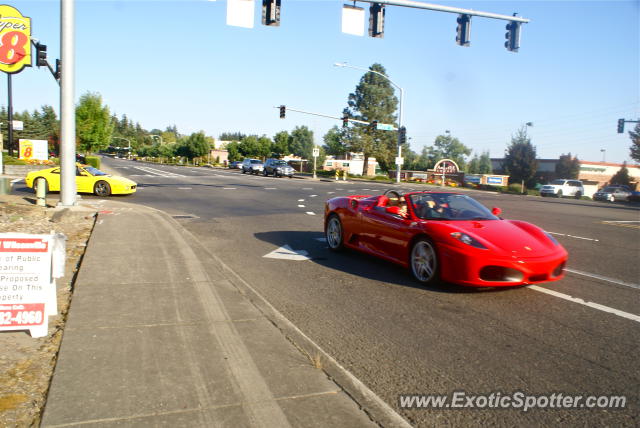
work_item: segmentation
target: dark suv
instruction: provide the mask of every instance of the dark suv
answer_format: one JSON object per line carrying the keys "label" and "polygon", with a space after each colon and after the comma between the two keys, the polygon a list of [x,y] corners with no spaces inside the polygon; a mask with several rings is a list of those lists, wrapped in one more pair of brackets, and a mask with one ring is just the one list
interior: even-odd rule
{"label": "dark suv", "polygon": [[295,171],[286,161],[279,159],[270,158],[265,162],[263,171],[263,175],[267,176],[272,173],[275,177],[282,176],[286,176],[292,178]]}

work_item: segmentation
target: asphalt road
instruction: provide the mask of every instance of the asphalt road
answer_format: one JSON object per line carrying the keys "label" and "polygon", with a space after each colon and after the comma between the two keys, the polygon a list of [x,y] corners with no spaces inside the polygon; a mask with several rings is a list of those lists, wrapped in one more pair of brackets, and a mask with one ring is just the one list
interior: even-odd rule
{"label": "asphalt road", "polygon": [[[152,206],[176,216],[208,249],[220,257],[298,327],[415,426],[584,426],[589,425],[640,426],[639,398],[640,372],[640,209],[631,205],[470,192],[487,207],[500,206],[504,217],[529,221],[554,234],[569,252],[568,275],[561,281],[542,285],[509,289],[471,289],[445,284],[421,288],[403,268],[354,252],[330,253],[323,239],[323,203],[330,197],[348,194],[379,194],[391,186],[369,182],[332,182],[243,175],[236,170],[161,166],[108,158],[102,162],[139,183],[138,193],[121,200]],[[626,396],[626,409],[492,409],[400,409],[400,394],[444,394],[452,398],[454,393],[508,395],[519,391],[527,395],[563,394],[582,397],[611,395]],[[402,185],[402,190],[424,188],[418,185]]]}

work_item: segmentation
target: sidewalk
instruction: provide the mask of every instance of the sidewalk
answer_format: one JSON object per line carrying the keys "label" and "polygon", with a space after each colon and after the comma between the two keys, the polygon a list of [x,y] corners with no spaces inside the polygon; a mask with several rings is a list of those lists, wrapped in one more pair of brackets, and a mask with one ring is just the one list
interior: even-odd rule
{"label": "sidewalk", "polygon": [[41,426],[172,426],[285,427],[376,426],[359,406],[292,344],[234,284],[233,279],[174,219],[159,211],[130,204],[108,201],[99,206],[98,217],[77,278],[69,315]]}

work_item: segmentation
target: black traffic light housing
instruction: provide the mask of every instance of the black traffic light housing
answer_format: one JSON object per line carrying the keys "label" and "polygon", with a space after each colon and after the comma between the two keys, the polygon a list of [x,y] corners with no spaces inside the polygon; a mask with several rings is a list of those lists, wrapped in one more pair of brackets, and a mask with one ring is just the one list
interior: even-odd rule
{"label": "black traffic light housing", "polygon": [[280,118],[283,119],[285,118],[286,114],[286,106],[284,105],[282,105],[279,107],[280,111]]}
{"label": "black traffic light housing", "polygon": [[406,128],[407,127],[403,126],[398,129],[398,143],[399,145],[403,145],[406,144],[407,140],[406,139]]}
{"label": "black traffic light housing", "polygon": [[372,3],[370,7],[369,22],[369,36],[376,38],[383,38],[384,34],[384,26],[385,8],[383,4],[377,3]]}
{"label": "black traffic light housing", "polygon": [[262,24],[268,26],[279,26],[280,22],[281,0],[262,0]]}
{"label": "black traffic light housing", "polygon": [[471,17],[471,15],[464,14],[460,14],[457,20],[457,29],[456,42],[458,45],[467,47],[470,46]]}
{"label": "black traffic light housing", "polygon": [[520,30],[521,22],[511,21],[505,27],[507,31],[505,34],[505,38],[506,40],[504,44],[508,51],[515,52],[519,51],[520,41]]}
{"label": "black traffic light housing", "polygon": [[624,133],[624,128],[625,120],[623,119],[618,119],[618,123],[617,132],[620,133]]}
{"label": "black traffic light housing", "polygon": [[38,67],[43,66],[47,66],[47,46],[39,43],[35,43],[36,51],[36,64]]}
{"label": "black traffic light housing", "polygon": [[371,130],[376,130],[377,128],[378,121],[376,120],[374,120],[370,122],[369,126]]}
{"label": "black traffic light housing", "polygon": [[343,122],[343,127],[348,127],[349,119],[349,117],[347,113],[344,113],[343,116],[342,120]]}

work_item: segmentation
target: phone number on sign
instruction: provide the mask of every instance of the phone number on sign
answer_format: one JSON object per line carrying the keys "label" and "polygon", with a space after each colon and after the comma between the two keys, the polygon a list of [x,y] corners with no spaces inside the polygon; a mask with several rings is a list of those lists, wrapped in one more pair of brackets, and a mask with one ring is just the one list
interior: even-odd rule
{"label": "phone number on sign", "polygon": [[42,324],[43,320],[43,310],[36,310],[34,311],[20,311],[0,312],[0,326],[17,326],[34,325],[38,325]]}

